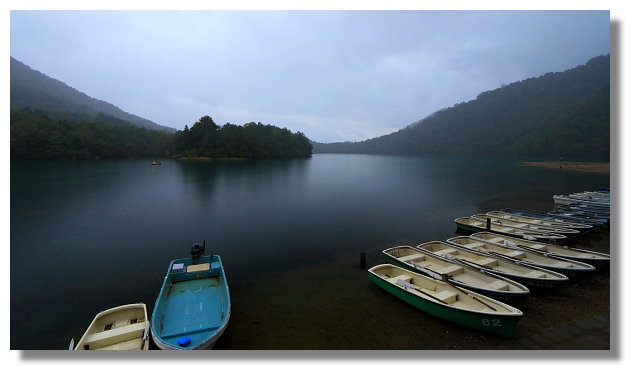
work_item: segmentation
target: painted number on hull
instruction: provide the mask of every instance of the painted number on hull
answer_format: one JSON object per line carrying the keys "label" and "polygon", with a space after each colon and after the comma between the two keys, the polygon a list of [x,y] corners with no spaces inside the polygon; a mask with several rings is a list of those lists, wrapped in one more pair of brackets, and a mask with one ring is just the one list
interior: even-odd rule
{"label": "painted number on hull", "polygon": [[499,319],[482,319],[481,323],[482,323],[483,326],[491,327],[489,326],[496,327],[501,327],[502,325]]}

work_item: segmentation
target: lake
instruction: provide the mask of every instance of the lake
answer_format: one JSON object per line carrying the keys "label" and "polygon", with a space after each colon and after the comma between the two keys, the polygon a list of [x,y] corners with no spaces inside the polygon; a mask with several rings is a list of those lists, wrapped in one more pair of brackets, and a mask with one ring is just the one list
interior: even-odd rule
{"label": "lake", "polygon": [[163,165],[152,166],[149,159],[86,161],[11,161],[11,276],[11,349],[66,349],[71,338],[79,339],[97,312],[123,303],[146,302],[150,314],[170,260],[189,256],[191,243],[206,241],[208,254],[220,254],[226,269],[232,300],[231,324],[216,345],[216,349],[447,349],[447,342],[435,341],[435,337],[470,336],[474,344],[499,340],[419,313],[371,284],[360,264],[360,252],[366,253],[367,268],[383,262],[380,250],[399,245],[412,245],[455,237],[455,218],[507,207],[546,212],[553,206],[552,195],[594,189],[611,185],[609,175],[521,166],[520,161],[498,158],[318,154],[306,159],[273,160],[179,161],[164,158]]}

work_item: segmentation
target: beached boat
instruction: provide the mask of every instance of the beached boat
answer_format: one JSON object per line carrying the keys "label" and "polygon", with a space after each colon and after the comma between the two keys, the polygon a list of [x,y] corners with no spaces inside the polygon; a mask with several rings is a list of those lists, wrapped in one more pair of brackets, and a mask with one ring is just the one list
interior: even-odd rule
{"label": "beached boat", "polygon": [[455,260],[450,260],[436,254],[428,249],[435,249],[441,246],[445,246],[443,242],[433,241],[421,245],[417,248],[409,246],[400,246],[387,249],[382,252],[391,263],[403,268],[420,273],[437,279],[446,281],[456,286],[462,287],[521,308],[525,299],[529,294],[529,289],[524,285],[504,277],[485,273],[478,269],[459,262]]}
{"label": "beached boat", "polygon": [[479,330],[506,337],[512,337],[515,333],[518,321],[524,315],[519,309],[475,292],[438,280],[389,264],[382,264],[368,269],[368,276],[370,281],[397,298],[423,311],[439,318]]}
{"label": "beached boat", "polygon": [[[74,348],[74,350],[148,350],[149,346],[149,334],[148,332],[149,324],[146,307],[145,303],[135,303],[115,307],[101,312],[96,315],[87,329]],[[69,349],[72,349],[73,345],[72,340]]]}
{"label": "beached boat", "polygon": [[486,254],[455,245],[450,242],[453,238],[447,240],[446,246],[440,246],[432,252],[451,260],[456,260],[479,269],[485,272],[490,273],[516,281],[530,288],[531,292],[548,290],[552,291],[566,284],[569,280],[567,276],[554,271],[526,264],[521,264],[495,254]]}
{"label": "beached boat", "polygon": [[481,214],[480,214],[470,216],[473,218],[484,221],[491,220],[491,222],[502,226],[506,226],[516,228],[522,230],[530,230],[539,232],[559,234],[568,238],[576,236],[580,234],[580,231],[578,230],[563,227],[547,226],[543,225],[533,224],[522,222]]}
{"label": "beached boat", "polygon": [[553,199],[555,204],[560,205],[566,205],[574,203],[583,203],[587,204],[591,206],[604,207],[610,207],[610,199],[599,199],[587,196],[571,194],[569,195],[553,195]]}
{"label": "beached boat", "polygon": [[589,218],[575,217],[567,217],[560,215],[556,215],[548,213],[538,213],[530,211],[526,211],[509,208],[505,208],[498,211],[504,212],[526,217],[543,219],[544,220],[552,220],[557,221],[578,223],[590,225],[596,227],[600,226],[605,225],[606,221],[607,220]]}
{"label": "beached boat", "polygon": [[526,217],[500,211],[491,211],[486,213],[487,216],[519,222],[526,223],[532,225],[537,225],[552,228],[566,228],[576,230],[581,232],[586,231],[593,229],[593,226],[584,224],[570,222],[550,220]]}
{"label": "beached boat", "polygon": [[192,257],[177,259],[170,262],[169,266],[154,307],[151,322],[151,331],[154,343],[161,349],[206,349],[211,348],[226,329],[229,321],[231,307],[229,289],[220,257],[216,255],[204,256],[204,245],[194,244],[192,248]]}
{"label": "beached boat", "polygon": [[577,261],[569,260],[555,256],[546,256],[529,248],[519,249],[510,248],[471,237],[460,236],[447,240],[453,244],[486,254],[495,254],[516,262],[520,264],[531,265],[550,270],[563,274],[570,278],[583,279],[587,278],[596,269],[591,265]]}
{"label": "beached boat", "polygon": [[599,252],[553,244],[542,243],[534,241],[526,240],[485,232],[481,232],[470,235],[470,237],[513,249],[526,249],[542,253],[543,255],[577,261],[589,264],[600,270],[605,270],[609,268],[611,255]]}
{"label": "beached boat", "polygon": [[458,230],[462,230],[470,232],[474,232],[489,231],[494,233],[498,233],[521,238],[534,239],[542,241],[561,241],[567,239],[567,237],[563,235],[554,233],[542,232],[526,229],[520,229],[509,226],[505,226],[494,223],[490,220],[489,225],[486,220],[482,220],[471,217],[463,217],[455,219],[455,221]]}

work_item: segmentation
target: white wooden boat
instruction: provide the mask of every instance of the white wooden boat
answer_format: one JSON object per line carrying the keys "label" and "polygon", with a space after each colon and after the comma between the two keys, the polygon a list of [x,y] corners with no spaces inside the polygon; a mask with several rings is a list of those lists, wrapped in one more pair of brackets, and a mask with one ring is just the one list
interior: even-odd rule
{"label": "white wooden boat", "polygon": [[115,307],[101,312],[97,314],[82,337],[78,342],[74,349],[77,350],[148,350],[149,346],[149,322],[145,303],[136,303]]}
{"label": "white wooden boat", "polygon": [[446,281],[453,285],[465,288],[512,305],[521,308],[525,299],[529,294],[529,288],[515,281],[496,275],[485,273],[474,267],[459,262],[455,260],[450,260],[434,253],[433,250],[446,246],[443,242],[431,241],[420,245],[416,248],[409,246],[397,246],[382,251],[386,258],[392,263],[400,267],[426,275],[436,279]]}
{"label": "white wooden boat", "polygon": [[451,238],[448,242],[479,252],[486,254],[495,254],[519,263],[536,266],[558,272],[565,275],[570,278],[583,278],[588,277],[591,272],[595,271],[595,267],[585,263],[566,259],[555,256],[546,256],[529,248],[519,249],[515,249],[480,240],[476,238],[462,236]]}
{"label": "white wooden boat", "polygon": [[496,217],[489,216],[489,215],[478,214],[470,216],[473,218],[484,221],[490,219],[492,223],[497,224],[503,226],[511,227],[522,230],[530,230],[539,232],[560,234],[560,235],[568,237],[576,236],[580,234],[579,230],[572,229],[564,227],[547,226],[543,225],[526,223],[513,220]]}
{"label": "white wooden boat", "polygon": [[610,261],[610,255],[604,253],[554,244],[550,244],[510,237],[486,232],[481,232],[470,235],[470,237],[513,249],[525,249],[539,252],[547,256],[554,256],[571,260],[578,261],[592,265],[597,269],[608,269]]}
{"label": "white wooden boat", "polygon": [[563,235],[555,233],[516,228],[497,224],[490,221],[489,226],[486,220],[482,220],[472,217],[462,217],[455,219],[455,222],[458,230],[462,230],[477,233],[475,232],[488,231],[508,235],[521,238],[534,239],[542,241],[562,241],[567,239],[567,237]]}
{"label": "white wooden boat", "polygon": [[484,272],[493,274],[517,281],[530,288],[531,292],[537,291],[554,290],[565,284],[569,281],[568,277],[557,272],[526,264],[520,264],[495,254],[486,254],[453,244],[450,238],[443,246],[439,246],[435,249],[430,249],[436,254],[450,260],[457,260],[462,263],[478,268]]}
{"label": "white wooden boat", "polygon": [[551,228],[567,228],[576,230],[581,231],[585,231],[593,229],[593,226],[584,224],[564,221],[556,221],[554,217],[552,220],[534,218],[508,213],[500,211],[491,211],[486,213],[487,216],[519,222],[526,223],[532,225],[538,225]]}
{"label": "white wooden boat", "polygon": [[392,295],[411,305],[436,317],[469,327],[505,337],[512,337],[515,333],[518,321],[523,315],[522,311],[512,306],[469,290],[454,286],[444,281],[437,280],[390,264],[381,264],[368,269],[368,278],[375,284]]}

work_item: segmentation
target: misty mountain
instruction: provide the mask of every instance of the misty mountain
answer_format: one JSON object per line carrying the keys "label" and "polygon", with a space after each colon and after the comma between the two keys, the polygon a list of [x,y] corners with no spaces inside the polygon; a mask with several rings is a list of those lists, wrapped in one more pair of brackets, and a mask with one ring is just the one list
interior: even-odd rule
{"label": "misty mountain", "polygon": [[38,71],[32,69],[21,62],[11,57],[10,64],[10,109],[22,109],[39,110],[53,118],[67,120],[73,122],[87,122],[96,121],[110,125],[132,125],[173,134],[176,129],[160,125],[141,117],[128,113],[113,105],[104,101],[93,98],[73,88],[58,80],[49,77]]}
{"label": "misty mountain", "polygon": [[372,153],[395,154],[448,153],[496,153],[542,155],[558,155],[608,157],[610,152],[610,55],[594,57],[585,64],[563,72],[551,73],[517,82],[479,94],[475,100],[459,103],[450,108],[441,110],[394,133],[360,142],[346,142],[326,144],[314,143],[314,153]]}

